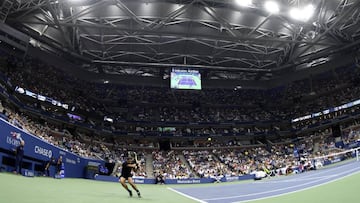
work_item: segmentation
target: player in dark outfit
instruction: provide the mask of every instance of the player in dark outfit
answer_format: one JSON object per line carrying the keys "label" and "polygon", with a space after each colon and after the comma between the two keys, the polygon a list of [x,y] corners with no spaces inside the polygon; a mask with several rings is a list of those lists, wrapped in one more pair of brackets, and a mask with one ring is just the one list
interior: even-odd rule
{"label": "player in dark outfit", "polygon": [[62,169],[63,159],[62,161],[62,156],[60,156],[57,161],[56,164],[56,175],[60,175]]}
{"label": "player in dark outfit", "polygon": [[19,146],[17,146],[16,151],[16,160],[15,169],[14,173],[21,174],[23,158],[24,154],[24,147],[25,143],[22,139]]}
{"label": "player in dark outfit", "polygon": [[56,165],[56,161],[54,157],[50,157],[52,158],[50,160],[46,162],[44,170],[44,175],[46,176],[50,176],[50,167],[54,165]]}
{"label": "player in dark outfit", "polygon": [[130,197],[132,197],[132,192],[128,187],[126,183],[127,180],[128,182],[137,193],[137,194],[139,198],[141,197],[140,192],[134,182],[132,178],[132,170],[136,170],[138,167],[136,163],[134,162],[133,158],[129,157],[128,157],[126,161],[122,164],[122,168],[121,175],[119,181],[124,188],[129,192]]}

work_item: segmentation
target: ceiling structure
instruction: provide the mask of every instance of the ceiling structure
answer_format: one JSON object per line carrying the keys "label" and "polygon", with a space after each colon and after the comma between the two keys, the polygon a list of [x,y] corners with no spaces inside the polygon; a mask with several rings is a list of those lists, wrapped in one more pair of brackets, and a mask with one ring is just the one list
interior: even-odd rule
{"label": "ceiling structure", "polygon": [[[278,72],[292,70],[294,66],[301,64],[309,67],[329,61],[329,53],[333,54],[358,45],[360,36],[360,1],[356,0],[272,0],[280,4],[280,10],[277,14],[268,12],[264,7],[265,0],[253,0],[251,5],[244,7],[238,5],[235,0],[2,0],[3,10],[5,3],[10,2],[11,6],[4,22],[32,37],[32,45],[58,52],[67,53],[83,62],[83,67],[90,71],[113,74],[128,74],[146,76],[161,76],[168,74],[169,68],[178,67],[199,69],[206,78],[233,78],[245,80],[267,80],[275,77]],[[314,6],[314,15],[307,21],[294,20],[287,12],[294,7],[299,8],[309,4]]]}

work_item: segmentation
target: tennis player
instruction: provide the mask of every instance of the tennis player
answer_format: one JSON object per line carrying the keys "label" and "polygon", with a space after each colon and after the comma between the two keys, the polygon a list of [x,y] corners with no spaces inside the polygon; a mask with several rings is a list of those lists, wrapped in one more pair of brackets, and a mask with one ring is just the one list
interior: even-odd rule
{"label": "tennis player", "polygon": [[135,171],[138,167],[137,163],[135,163],[133,158],[132,157],[128,157],[126,161],[122,164],[122,168],[121,175],[119,181],[124,188],[129,192],[129,196],[132,197],[132,192],[128,187],[126,183],[127,180],[128,182],[137,193],[137,194],[139,198],[141,197],[140,192],[134,182],[132,178],[132,170],[134,170]]}

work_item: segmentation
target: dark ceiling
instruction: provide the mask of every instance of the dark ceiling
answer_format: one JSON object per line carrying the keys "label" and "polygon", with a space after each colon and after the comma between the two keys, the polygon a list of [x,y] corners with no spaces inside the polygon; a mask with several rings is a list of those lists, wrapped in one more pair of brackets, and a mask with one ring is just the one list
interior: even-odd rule
{"label": "dark ceiling", "polygon": [[[335,53],[358,45],[360,32],[360,0],[276,0],[281,7],[279,14],[269,14],[263,7],[265,0],[253,0],[251,7],[241,7],[233,0],[2,0],[3,10],[5,3],[11,2],[11,8],[7,14],[5,23],[31,36],[33,46],[46,47],[54,52],[69,53],[83,62],[83,67],[91,71],[113,74],[129,74],[147,76],[166,74],[171,67],[186,67],[200,69],[209,78],[235,78],[245,80],[267,80],[275,77],[277,73],[289,69],[293,70],[294,64],[301,64],[309,67],[326,62],[330,53]],[[315,8],[315,14],[308,22],[295,21],[287,15],[291,7],[302,6],[311,3]]]}

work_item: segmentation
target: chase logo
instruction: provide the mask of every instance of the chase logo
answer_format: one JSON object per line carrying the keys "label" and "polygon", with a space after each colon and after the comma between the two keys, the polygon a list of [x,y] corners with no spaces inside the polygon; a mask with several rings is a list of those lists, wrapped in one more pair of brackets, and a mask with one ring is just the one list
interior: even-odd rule
{"label": "chase logo", "polygon": [[52,156],[52,151],[41,147],[39,146],[35,146],[34,151],[36,154],[39,154],[49,158],[53,157]]}

